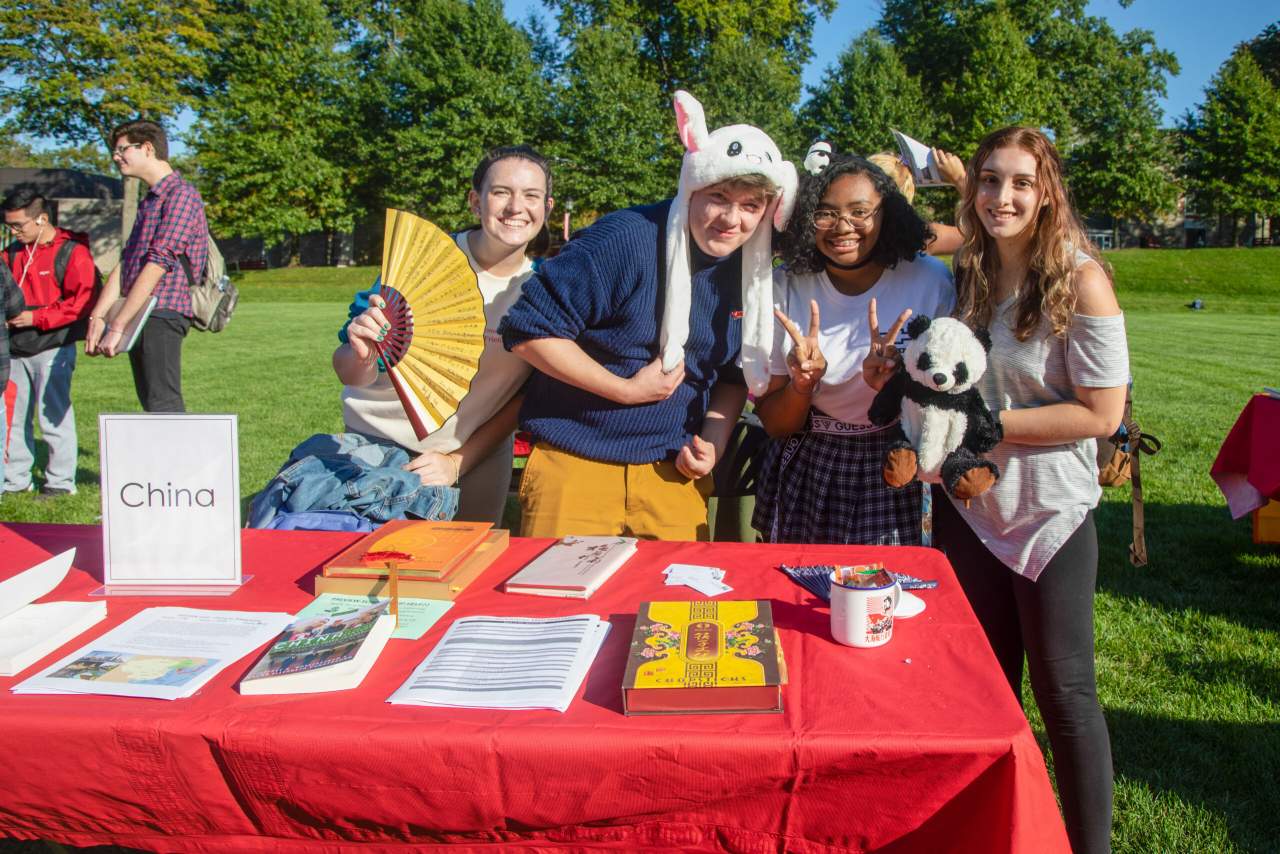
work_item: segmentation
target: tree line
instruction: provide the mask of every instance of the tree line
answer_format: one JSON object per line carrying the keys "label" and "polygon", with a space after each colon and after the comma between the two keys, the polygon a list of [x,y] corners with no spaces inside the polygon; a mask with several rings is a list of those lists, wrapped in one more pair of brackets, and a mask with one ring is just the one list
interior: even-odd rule
{"label": "tree line", "polygon": [[1200,214],[1280,216],[1280,28],[1275,23],[1233,53],[1210,83],[1203,103],[1164,130],[1158,101],[1179,64],[1145,29],[1119,33],[1078,0],[884,0],[878,25],[852,39],[815,87],[800,82],[815,28],[827,24],[836,0],[788,0],[711,4],[698,0],[543,0],[555,24],[508,22],[499,0],[13,0],[0,9],[0,105],[9,133],[42,136],[67,146],[54,152],[35,152],[11,138],[6,159],[58,160],[57,165],[102,166],[110,127],[141,115],[170,125],[184,109],[192,114],[185,167],[204,195],[218,235],[265,238],[270,245],[309,231],[341,232],[391,206],[411,209],[450,229],[468,222],[465,194],[474,164],[491,145],[525,142],[553,157],[557,199],[573,202],[575,221],[673,193],[680,154],[669,99],[676,88],[689,89],[705,103],[710,126],[745,121],[763,128],[798,162],[815,136],[858,154],[893,149],[890,126],[965,156],[988,130],[1013,122],[1045,128],[1063,151],[1073,194],[1081,211],[1145,220],[1169,213],[1188,192]]}

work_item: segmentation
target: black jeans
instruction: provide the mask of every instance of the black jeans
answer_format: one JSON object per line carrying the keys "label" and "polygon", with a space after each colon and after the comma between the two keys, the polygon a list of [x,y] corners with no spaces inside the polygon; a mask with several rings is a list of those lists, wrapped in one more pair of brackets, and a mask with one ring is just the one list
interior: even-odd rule
{"label": "black jeans", "polygon": [[987,550],[941,491],[935,488],[933,502],[935,543],[946,553],[999,661],[1010,686],[1020,703],[1024,653],[1028,664],[1032,689],[1045,724],[1053,753],[1057,783],[1068,834],[1074,853],[1110,851],[1113,777],[1109,736],[1097,695],[1094,659],[1093,604],[1098,555],[1096,530],[1091,512],[1053,557],[1035,582],[1014,573]]}
{"label": "black jeans", "polygon": [[156,310],[146,322],[137,342],[128,353],[138,398],[146,412],[186,412],[181,389],[181,354],[183,342],[191,324],[191,320],[174,312]]}

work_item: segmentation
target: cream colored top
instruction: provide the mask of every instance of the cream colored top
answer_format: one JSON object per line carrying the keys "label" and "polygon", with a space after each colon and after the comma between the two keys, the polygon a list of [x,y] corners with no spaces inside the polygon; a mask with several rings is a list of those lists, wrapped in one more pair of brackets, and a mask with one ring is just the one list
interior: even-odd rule
{"label": "cream colored top", "polygon": [[485,342],[477,373],[457,412],[423,441],[418,441],[387,375],[381,372],[375,382],[365,387],[344,386],[342,393],[343,420],[347,430],[386,439],[417,453],[430,450],[447,453],[457,450],[479,426],[487,421],[521,388],[531,371],[530,364],[504,349],[497,327],[509,308],[520,296],[523,283],[533,274],[533,264],[529,259],[512,277],[496,277],[480,269],[468,245],[467,232],[461,232],[454,238],[475,271],[484,300]]}

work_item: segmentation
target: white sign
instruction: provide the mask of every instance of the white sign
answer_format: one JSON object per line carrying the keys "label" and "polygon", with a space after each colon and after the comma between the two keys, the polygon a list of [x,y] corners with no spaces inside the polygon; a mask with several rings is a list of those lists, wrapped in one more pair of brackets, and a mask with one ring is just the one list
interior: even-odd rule
{"label": "white sign", "polygon": [[105,585],[240,585],[241,571],[237,415],[144,413],[99,415]]}

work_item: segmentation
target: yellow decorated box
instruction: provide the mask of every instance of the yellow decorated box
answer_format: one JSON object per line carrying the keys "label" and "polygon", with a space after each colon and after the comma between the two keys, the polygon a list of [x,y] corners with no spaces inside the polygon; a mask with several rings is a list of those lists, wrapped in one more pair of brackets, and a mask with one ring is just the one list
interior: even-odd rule
{"label": "yellow decorated box", "polygon": [[785,681],[785,670],[768,600],[736,601],[648,602],[640,606],[623,683],[624,710],[628,714],[718,713],[731,712],[782,712],[781,686]]}

